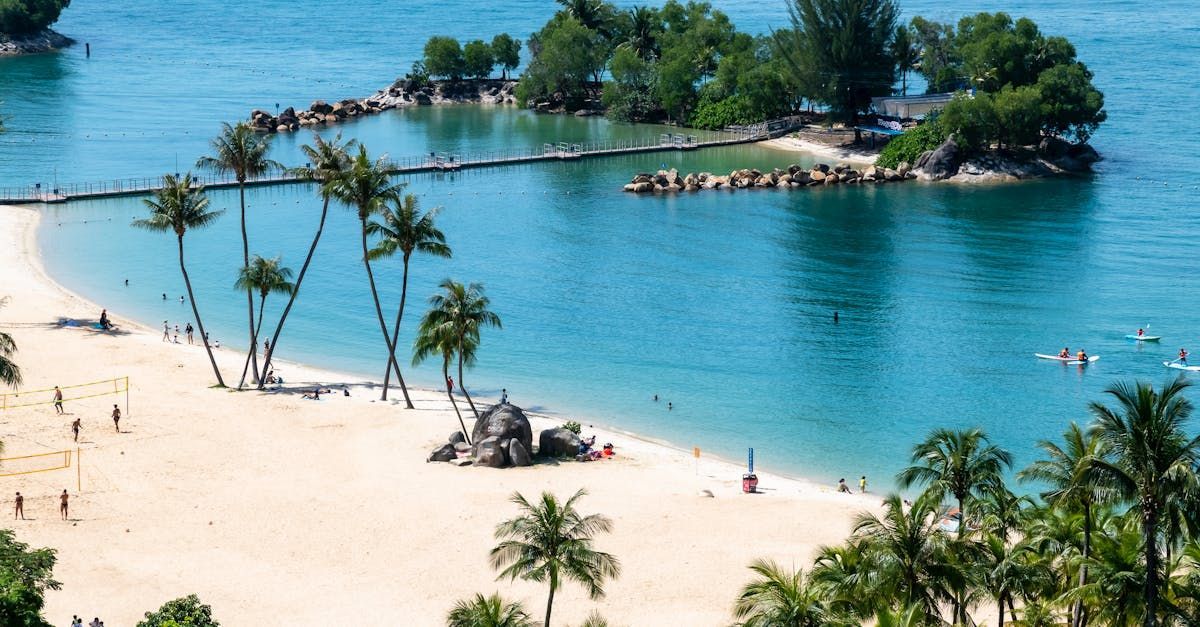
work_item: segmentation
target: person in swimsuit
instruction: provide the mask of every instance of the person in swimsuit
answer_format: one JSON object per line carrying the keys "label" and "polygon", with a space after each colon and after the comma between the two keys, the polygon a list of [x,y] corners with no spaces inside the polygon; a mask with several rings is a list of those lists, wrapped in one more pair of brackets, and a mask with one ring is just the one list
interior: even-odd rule
{"label": "person in swimsuit", "polygon": [[1065,347],[1060,352],[1058,356],[1063,359],[1067,359],[1071,356],[1070,355],[1069,347]]}
{"label": "person in swimsuit", "polygon": [[24,498],[19,491],[16,493],[15,500],[14,521],[19,516],[21,520],[25,519],[23,512],[23,502]]}
{"label": "person in swimsuit", "polygon": [[162,341],[170,341],[170,337],[168,321],[164,320],[163,325],[163,334]]}
{"label": "person in swimsuit", "polygon": [[68,511],[69,507],[68,505],[69,497],[68,493],[66,489],[64,489],[60,497],[61,504],[60,505],[60,509],[61,515],[63,520],[68,520]]}
{"label": "person in swimsuit", "polygon": [[114,404],[112,414],[111,414],[117,433],[120,433],[119,425],[119,421],[121,417],[121,412],[118,405]]}
{"label": "person in swimsuit", "polygon": [[1081,349],[1077,354],[1077,360],[1083,362],[1088,362],[1088,357],[1085,350]]}
{"label": "person in swimsuit", "polygon": [[1184,348],[1180,348],[1178,360],[1182,365],[1187,366],[1188,364],[1187,359],[1189,352]]}
{"label": "person in swimsuit", "polygon": [[80,432],[81,428],[81,418],[76,418],[73,422],[71,426],[74,436],[74,441],[78,443],[78,436]]}
{"label": "person in swimsuit", "polygon": [[63,408],[63,396],[61,390],[58,386],[55,386],[54,402],[54,406],[57,414],[60,415],[64,414],[65,412]]}
{"label": "person in swimsuit", "polygon": [[1139,338],[1143,336],[1144,334],[1144,330],[1141,328],[1140,327],[1137,331],[1137,335]]}

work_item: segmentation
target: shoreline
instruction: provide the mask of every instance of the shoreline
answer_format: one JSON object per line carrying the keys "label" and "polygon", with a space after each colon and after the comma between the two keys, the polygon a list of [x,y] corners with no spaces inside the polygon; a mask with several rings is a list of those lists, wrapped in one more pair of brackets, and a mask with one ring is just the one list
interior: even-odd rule
{"label": "shoreline", "polygon": [[[100,334],[81,329],[5,328],[16,339],[28,390],[102,376],[86,364],[106,363],[106,375],[131,374],[133,405],[130,434],[103,433],[102,398],[83,424],[96,439],[83,444],[83,493],[73,500],[82,520],[68,527],[51,520],[17,525],[20,540],[60,550],[55,574],[65,589],[47,594],[47,616],[84,610],[116,625],[130,622],[169,599],[196,591],[226,625],[258,624],[284,612],[305,608],[296,624],[323,624],[332,617],[357,623],[397,614],[435,621],[458,599],[495,590],[537,609],[544,598],[540,585],[496,582],[485,561],[493,526],[513,511],[506,497],[515,490],[530,495],[547,488],[563,497],[585,485],[584,512],[602,511],[616,522],[614,534],[597,542],[626,562],[626,575],[609,585],[610,597],[598,604],[607,618],[626,624],[654,624],[680,615],[691,624],[725,624],[748,562],[761,556],[806,563],[820,545],[842,540],[856,512],[878,507],[876,494],[845,496],[817,484],[771,472],[758,472],[762,498],[740,494],[741,465],[705,454],[698,461],[675,445],[593,423],[583,432],[617,445],[618,459],[585,464],[542,462],[528,469],[480,470],[423,462],[430,449],[458,427],[442,393],[411,389],[416,410],[370,400],[370,380],[287,361],[285,392],[240,394],[211,388],[211,370],[200,346],[162,345],[154,330],[115,314],[122,334]],[[100,309],[53,280],[42,266],[36,234],[40,211],[3,206],[0,225],[15,244],[0,255],[13,302],[0,311],[0,321],[53,320],[54,314],[93,320]],[[64,430],[41,409],[0,415],[9,455],[28,454],[62,440]],[[348,384],[354,396],[301,402],[296,392],[317,382],[336,388],[335,380]],[[564,589],[564,619],[579,620],[593,607],[580,590]],[[330,584],[338,600],[320,608],[309,608],[304,591]],[[350,571],[336,557],[366,541],[373,549]],[[333,524],[318,513],[350,502],[354,514]],[[269,571],[282,573],[271,589],[245,595]],[[168,562],[197,565],[145,583]],[[562,424],[561,418],[530,413],[535,430]],[[219,362],[240,367],[242,354],[221,348]],[[207,525],[193,520],[195,509],[223,512]],[[401,533],[381,537],[371,519],[385,520]],[[282,469],[266,460],[302,458]],[[21,480],[32,506],[40,493]],[[291,538],[319,538],[300,550]],[[373,515],[360,520],[362,498]],[[458,539],[447,554],[446,533]],[[54,483],[59,472],[39,476]],[[430,518],[444,524],[427,530]]]}
{"label": "shoreline", "polygon": [[782,137],[758,142],[759,145],[787,152],[802,152],[845,162],[850,164],[865,165],[873,164],[878,153],[844,146],[833,146],[789,135]]}
{"label": "shoreline", "polygon": [[61,34],[51,28],[47,28],[39,32],[21,36],[15,36],[0,33],[0,57],[10,57],[59,51],[76,43],[74,39]]}

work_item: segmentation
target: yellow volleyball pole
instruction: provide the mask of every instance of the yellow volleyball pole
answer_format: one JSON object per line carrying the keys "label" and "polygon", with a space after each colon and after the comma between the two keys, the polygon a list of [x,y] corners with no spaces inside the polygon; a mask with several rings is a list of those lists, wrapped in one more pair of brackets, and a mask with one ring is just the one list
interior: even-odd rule
{"label": "yellow volleyball pole", "polygon": [[77,447],[76,455],[77,479],[77,493],[81,492],[81,450]]}

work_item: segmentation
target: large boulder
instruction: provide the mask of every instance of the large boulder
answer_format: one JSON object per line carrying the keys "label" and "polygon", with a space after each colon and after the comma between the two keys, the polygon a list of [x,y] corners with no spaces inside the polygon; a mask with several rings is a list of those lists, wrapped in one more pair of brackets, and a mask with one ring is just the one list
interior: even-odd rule
{"label": "large boulder", "polygon": [[449,462],[457,457],[455,446],[452,444],[445,444],[433,450],[427,461],[436,462]]}
{"label": "large boulder", "polygon": [[962,163],[962,154],[952,135],[936,149],[931,152],[923,153],[916,164],[916,169],[922,171],[926,177],[932,180],[945,180],[957,174]]}
{"label": "large boulder", "polygon": [[563,427],[542,430],[539,435],[538,455],[552,457],[574,457],[578,452],[580,439],[577,434]]}
{"label": "large boulder", "polygon": [[334,108],[323,100],[318,100],[311,103],[309,110],[315,113],[323,115],[331,113]]}
{"label": "large boulder", "polygon": [[491,436],[476,442],[472,448],[472,457],[476,465],[497,468],[501,468],[506,466],[508,462],[506,455],[505,445],[499,437]]}
{"label": "large boulder", "polygon": [[508,459],[513,466],[522,467],[532,465],[532,456],[528,449],[523,446],[519,440],[514,438],[509,440],[507,452],[508,454]]}
{"label": "large boulder", "polygon": [[508,404],[498,404],[492,406],[480,415],[473,428],[471,438],[472,442],[481,442],[491,437],[495,437],[501,440],[516,439],[521,442],[526,451],[532,451],[532,432],[530,424],[522,409],[516,405]]}

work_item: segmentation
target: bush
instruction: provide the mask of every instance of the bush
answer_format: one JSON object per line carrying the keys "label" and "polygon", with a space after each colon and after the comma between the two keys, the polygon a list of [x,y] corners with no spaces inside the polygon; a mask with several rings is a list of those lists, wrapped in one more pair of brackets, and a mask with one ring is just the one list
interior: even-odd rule
{"label": "bush", "polygon": [[576,421],[567,421],[563,426],[563,428],[574,433],[578,435],[581,434],[582,427],[580,423]]}
{"label": "bush", "polygon": [[458,79],[463,76],[465,69],[465,63],[459,42],[454,38],[442,36],[433,36],[427,42],[424,48],[424,64],[429,74],[433,76],[440,76],[451,79]]}
{"label": "bush", "polygon": [[876,166],[895,169],[902,162],[914,164],[919,156],[926,151],[934,150],[945,140],[948,135],[939,122],[937,116],[931,114],[925,122],[901,135],[893,137],[882,150],[875,161]]}
{"label": "bush", "polygon": [[62,10],[69,6],[70,0],[0,0],[0,33],[15,35],[22,35],[36,33],[46,29],[57,20]]}
{"label": "bush", "polygon": [[144,620],[138,623],[137,627],[219,627],[219,622],[212,618],[211,607],[201,603],[197,596],[193,594],[188,596],[169,601],[154,612],[147,612]]}
{"label": "bush", "polygon": [[965,153],[977,153],[985,150],[989,147],[991,140],[998,137],[998,121],[992,97],[988,94],[979,92],[973,97],[960,91],[947,105],[940,116],[940,122],[948,134],[953,134],[958,145]]}
{"label": "bush", "polygon": [[696,128],[718,130],[730,125],[748,124],[762,121],[761,117],[757,116],[749,99],[741,94],[714,101],[704,100],[698,106],[689,121],[690,125]]}
{"label": "bush", "polygon": [[487,78],[491,73],[496,62],[492,49],[488,44],[481,40],[474,40],[469,42],[463,47],[464,71],[466,75],[476,78]]}

